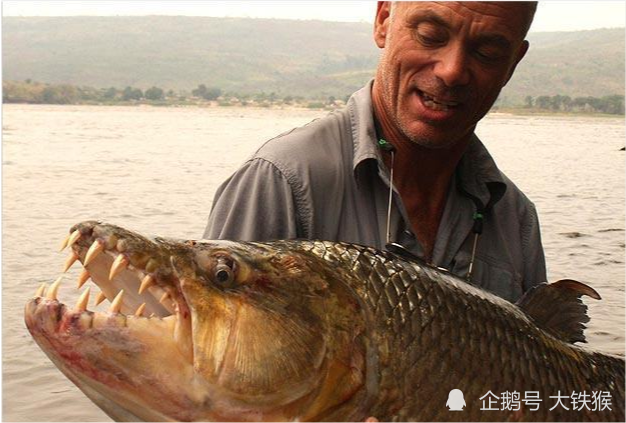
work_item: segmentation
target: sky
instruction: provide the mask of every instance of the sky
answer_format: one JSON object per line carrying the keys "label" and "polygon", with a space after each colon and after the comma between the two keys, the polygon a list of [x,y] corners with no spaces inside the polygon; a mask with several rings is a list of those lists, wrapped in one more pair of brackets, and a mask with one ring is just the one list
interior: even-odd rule
{"label": "sky", "polygon": [[[169,15],[270,18],[289,19],[315,19],[346,22],[373,22],[376,7],[374,1],[190,1],[74,1],[2,1],[2,16],[68,16],[91,15],[109,16],[122,15]],[[626,1],[540,1],[536,16],[531,31],[566,31],[618,27],[626,27]]]}

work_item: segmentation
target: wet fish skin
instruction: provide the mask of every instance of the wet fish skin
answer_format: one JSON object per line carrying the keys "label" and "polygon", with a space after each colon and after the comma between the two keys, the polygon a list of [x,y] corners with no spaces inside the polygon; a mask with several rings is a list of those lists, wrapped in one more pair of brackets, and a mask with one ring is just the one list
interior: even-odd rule
{"label": "wet fish skin", "polygon": [[[515,305],[470,285],[450,274],[425,265],[401,259],[392,254],[354,245],[323,242],[296,244],[284,242],[280,248],[295,251],[302,248],[336,268],[348,265],[348,274],[355,277],[345,279],[372,314],[375,328],[370,334],[379,364],[379,397],[369,412],[382,420],[457,421],[501,421],[516,420],[539,421],[622,421],[624,417],[624,358],[587,350],[560,340],[540,328]],[[480,397],[490,391],[499,396],[503,392],[519,392],[523,398],[526,391],[536,391],[543,401],[538,411],[528,411],[522,402],[520,411],[482,411]],[[573,411],[558,407],[551,411],[557,395],[570,396],[573,392],[590,394],[599,391],[609,392],[613,410],[595,411]],[[461,412],[451,412],[444,407],[451,389],[462,389],[467,407]]]}
{"label": "wet fish skin", "polygon": [[[519,307],[472,286],[446,272],[385,252],[352,244],[315,241],[278,241],[270,243],[240,243],[225,241],[192,241],[150,240],[113,225],[88,222],[77,226],[85,230],[74,247],[82,261],[95,234],[131,240],[126,247],[136,254],[148,252],[159,260],[157,284],[172,293],[175,303],[191,312],[190,331],[182,336],[193,345],[193,363],[185,364],[186,353],[180,356],[175,343],[153,333],[140,339],[144,346],[160,343],[164,349],[135,358],[130,352],[115,362],[125,364],[124,374],[131,374],[137,361],[142,359],[141,368],[163,373],[166,364],[176,362],[177,372],[193,379],[193,390],[188,391],[184,378],[158,379],[152,385],[171,383],[153,395],[167,395],[167,401],[155,401],[144,392],[142,405],[155,410],[121,408],[135,418],[189,420],[274,420],[298,418],[304,420],[361,420],[370,415],[382,420],[457,421],[533,421],[624,420],[624,358],[593,352],[560,340],[549,330],[540,329]],[[54,362],[84,391],[86,382],[60,353],[66,334],[48,323],[46,308],[54,306],[39,296],[26,305],[26,319],[30,332]],[[495,393],[537,391],[541,400],[539,411],[531,411],[522,403],[519,411],[480,411],[480,398],[489,391]],[[551,411],[555,395],[606,390],[611,396],[612,411],[573,411],[558,407]],[[449,412],[445,405],[451,389],[462,389],[467,405],[463,411]],[[235,272],[219,279],[216,268],[225,264]],[[127,396],[137,395],[137,386],[117,386],[118,392],[128,388]],[[119,350],[126,348],[122,329],[117,336]],[[221,402],[227,404],[230,415],[216,409]],[[130,415],[108,410],[109,414],[121,419]],[[95,330],[88,336],[104,343]],[[235,332],[238,342],[226,341]],[[74,328],[73,339],[84,334]],[[144,384],[143,390],[150,393],[151,384]],[[139,341],[128,337],[135,349]],[[107,325],[108,334],[117,329]],[[184,403],[184,412],[175,407]],[[148,321],[139,326],[150,328]]]}

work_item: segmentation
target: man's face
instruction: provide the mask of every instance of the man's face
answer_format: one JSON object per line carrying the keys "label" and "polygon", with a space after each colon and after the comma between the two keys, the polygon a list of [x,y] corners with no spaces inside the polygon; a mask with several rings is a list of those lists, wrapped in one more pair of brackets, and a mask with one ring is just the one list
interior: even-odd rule
{"label": "man's face", "polygon": [[528,44],[523,40],[528,19],[527,5],[501,2],[402,2],[397,4],[391,18],[388,2],[379,5],[375,27],[375,39],[378,46],[384,48],[375,82],[375,88],[382,99],[386,114],[404,135],[415,143],[432,148],[448,147],[470,134],[479,120],[486,114],[495,101],[501,89],[509,79],[516,65],[525,54]]}

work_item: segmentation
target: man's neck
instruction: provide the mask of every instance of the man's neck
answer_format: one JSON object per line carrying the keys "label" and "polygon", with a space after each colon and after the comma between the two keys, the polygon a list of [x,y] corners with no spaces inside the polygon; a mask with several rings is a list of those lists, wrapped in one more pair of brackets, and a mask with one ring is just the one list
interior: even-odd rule
{"label": "man's neck", "polygon": [[[372,101],[376,120],[382,133],[378,134],[395,147],[394,164],[394,178],[393,183],[400,195],[409,217],[412,229],[425,250],[425,259],[431,260],[436,236],[445,205],[448,190],[452,176],[471,139],[471,134],[455,143],[451,147],[438,149],[425,147],[409,140],[393,123],[387,114],[380,95],[374,86],[372,90]],[[386,165],[391,167],[389,156],[384,156]]]}

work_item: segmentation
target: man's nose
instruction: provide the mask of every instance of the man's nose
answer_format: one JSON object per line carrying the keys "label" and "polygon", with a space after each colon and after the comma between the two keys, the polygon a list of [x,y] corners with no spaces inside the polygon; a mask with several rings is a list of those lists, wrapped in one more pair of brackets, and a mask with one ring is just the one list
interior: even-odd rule
{"label": "man's nose", "polygon": [[467,85],[470,81],[470,74],[468,64],[468,57],[462,46],[454,45],[448,45],[447,47],[441,50],[437,61],[434,68],[435,75],[443,81],[446,86],[450,87]]}

